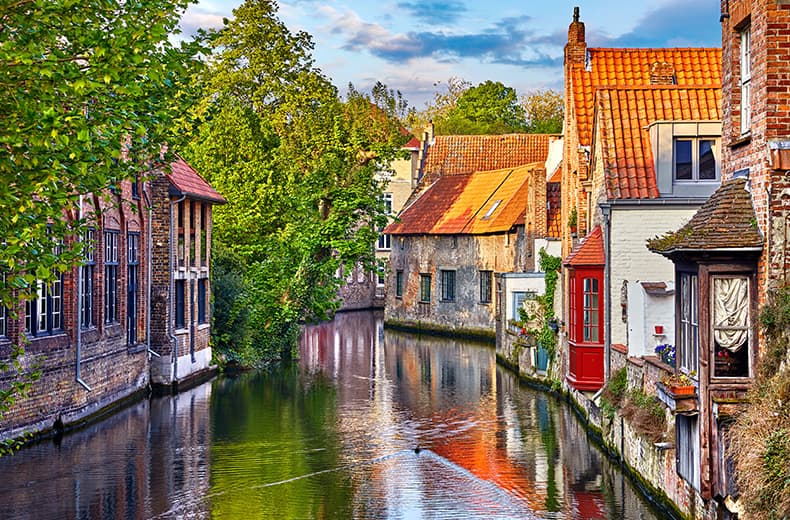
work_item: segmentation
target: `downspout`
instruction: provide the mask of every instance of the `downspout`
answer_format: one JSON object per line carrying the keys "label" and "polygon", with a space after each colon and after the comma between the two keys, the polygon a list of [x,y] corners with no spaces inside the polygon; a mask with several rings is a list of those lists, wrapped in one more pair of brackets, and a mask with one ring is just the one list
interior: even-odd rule
{"label": "downspout", "polygon": [[[81,266],[77,266],[77,305],[76,328],[76,357],[75,380],[84,388],[88,391],[92,391],[91,387],[81,378],[81,350],[82,336],[81,332],[82,328],[81,322],[83,289],[82,270]],[[83,195],[80,195],[79,199],[78,218],[81,223],[83,216]]]}
{"label": "downspout", "polygon": [[146,346],[149,356],[149,360],[153,356],[158,358],[162,356],[151,348],[151,313],[152,279],[152,249],[153,245],[152,228],[152,220],[153,206],[151,197],[147,189],[147,183],[142,181],[142,191],[147,205],[148,215],[147,242],[147,277],[146,300],[148,308],[146,310]]}
{"label": "downspout", "polygon": [[[170,201],[170,219],[169,232],[170,236],[169,253],[170,261],[169,272],[169,297],[168,302],[169,310],[172,309],[174,285],[175,281],[174,270],[175,263],[174,258],[174,250],[173,245],[175,241],[174,234],[174,210],[175,206],[186,199],[186,195],[182,195],[179,199]],[[174,321],[174,317],[168,320],[168,335],[173,345],[172,374],[173,380],[172,382],[175,386],[177,378],[178,342],[170,326]]]}
{"label": "downspout", "polygon": [[610,272],[611,265],[611,255],[610,251],[611,245],[610,215],[611,209],[608,205],[601,205],[603,221],[604,247],[605,260],[604,273],[604,309],[605,313],[604,318],[604,381],[608,381],[610,377],[611,353],[611,280]]}

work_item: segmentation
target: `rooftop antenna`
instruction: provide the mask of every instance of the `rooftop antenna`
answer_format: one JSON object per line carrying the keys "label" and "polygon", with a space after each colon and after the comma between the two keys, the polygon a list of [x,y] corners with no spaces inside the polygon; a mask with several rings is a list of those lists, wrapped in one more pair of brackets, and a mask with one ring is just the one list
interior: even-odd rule
{"label": "rooftop antenna", "polygon": [[575,7],[574,8],[573,21],[575,22],[579,22],[579,7],[577,6]]}

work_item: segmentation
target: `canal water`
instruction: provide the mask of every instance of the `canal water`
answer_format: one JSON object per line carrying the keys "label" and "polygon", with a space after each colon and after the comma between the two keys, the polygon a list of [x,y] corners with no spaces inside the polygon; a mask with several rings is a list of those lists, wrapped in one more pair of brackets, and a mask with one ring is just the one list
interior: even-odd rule
{"label": "canal water", "polygon": [[59,440],[39,443],[0,460],[0,519],[276,518],[291,519],[331,518],[442,519],[486,518],[661,519],[621,474],[587,439],[583,426],[565,403],[521,385],[512,374],[496,365],[493,347],[463,341],[416,336],[384,330],[380,314],[361,312],[338,315],[333,322],[307,328],[300,343],[300,360],[287,367],[217,379],[176,396],[146,400]]}

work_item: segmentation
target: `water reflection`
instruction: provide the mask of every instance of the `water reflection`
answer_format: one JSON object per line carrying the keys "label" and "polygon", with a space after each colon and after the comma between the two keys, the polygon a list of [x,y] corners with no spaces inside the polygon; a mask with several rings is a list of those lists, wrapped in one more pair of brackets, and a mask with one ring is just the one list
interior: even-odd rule
{"label": "water reflection", "polygon": [[619,472],[587,442],[584,429],[566,406],[545,395],[521,387],[515,378],[495,365],[493,348],[460,341],[423,337],[384,331],[379,315],[361,312],[338,315],[334,322],[308,327],[300,344],[300,362],[286,368],[222,378],[181,395],[143,402],[83,431],[67,436],[59,447],[45,442],[0,460],[5,485],[0,490],[0,518],[580,518],[656,518]]}

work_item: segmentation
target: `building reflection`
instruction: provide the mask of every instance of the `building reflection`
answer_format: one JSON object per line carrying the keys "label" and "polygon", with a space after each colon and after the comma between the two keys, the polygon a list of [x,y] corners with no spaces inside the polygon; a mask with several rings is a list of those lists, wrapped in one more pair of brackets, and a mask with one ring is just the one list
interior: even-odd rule
{"label": "building reflection", "polygon": [[206,454],[210,440],[209,417],[210,385],[203,385],[174,397],[142,401],[82,430],[66,435],[59,444],[47,441],[31,446],[11,456],[0,458],[4,484],[0,489],[0,519],[44,519],[87,518],[115,519],[189,516],[195,518],[207,517],[206,506],[200,502],[208,488],[209,466]]}

